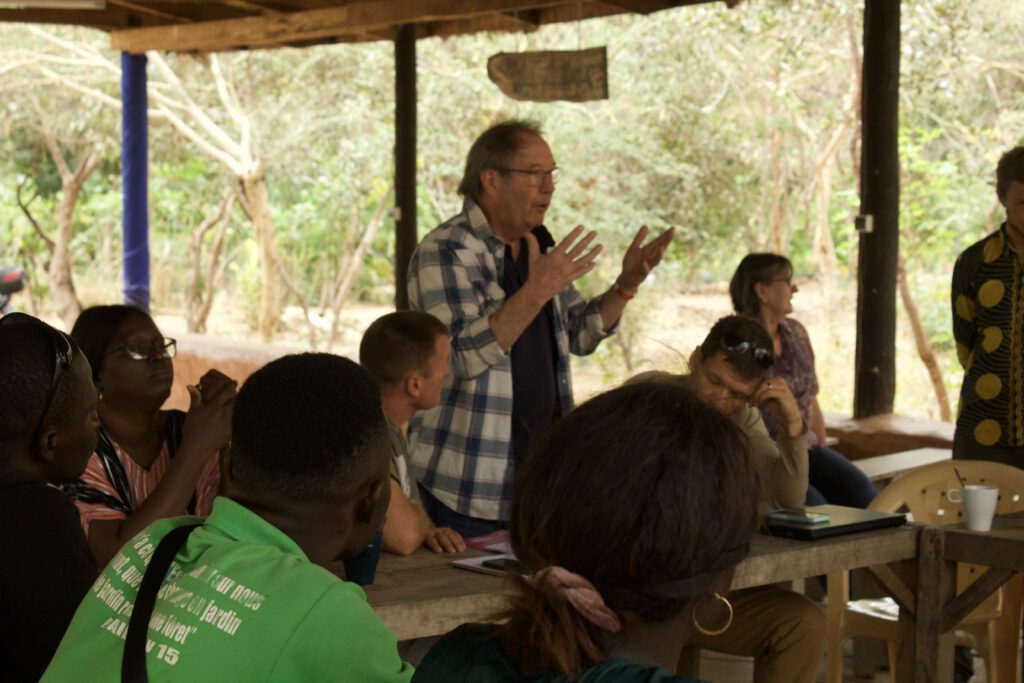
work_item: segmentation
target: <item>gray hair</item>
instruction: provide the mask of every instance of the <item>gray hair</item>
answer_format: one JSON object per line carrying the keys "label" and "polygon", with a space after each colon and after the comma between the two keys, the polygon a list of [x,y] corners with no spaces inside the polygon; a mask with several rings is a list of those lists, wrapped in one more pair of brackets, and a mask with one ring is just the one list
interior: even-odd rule
{"label": "gray hair", "polygon": [[523,145],[523,136],[528,135],[543,137],[540,124],[530,120],[512,119],[495,124],[479,136],[471,147],[467,157],[464,174],[457,191],[464,197],[478,202],[482,189],[480,174],[486,170],[506,168],[512,158]]}

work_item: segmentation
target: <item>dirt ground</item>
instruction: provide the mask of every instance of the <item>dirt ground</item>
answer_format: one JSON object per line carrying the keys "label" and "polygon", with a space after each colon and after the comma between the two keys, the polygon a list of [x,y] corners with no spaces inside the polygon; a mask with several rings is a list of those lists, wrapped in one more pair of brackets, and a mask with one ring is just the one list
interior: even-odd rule
{"label": "dirt ground", "polygon": [[[629,307],[619,335],[605,341],[592,356],[573,359],[574,388],[577,402],[615,385],[635,373],[652,369],[681,372],[689,355],[717,318],[731,311],[724,283],[684,291],[648,288]],[[794,317],[806,325],[814,344],[821,392],[819,399],[824,410],[848,414],[852,411],[856,316],[856,292],[851,283],[837,283],[827,289],[816,281],[803,281],[794,299]],[[939,412],[935,394],[923,364],[918,357],[910,329],[901,310],[898,319],[896,413],[938,419]],[[362,333],[372,320],[390,310],[389,306],[356,304],[344,309],[340,339],[331,351],[355,358]],[[209,320],[208,334],[220,338],[259,341],[247,322],[222,301],[218,301]],[[281,352],[311,349],[307,325],[299,308],[288,308],[275,344],[282,346]],[[165,334],[183,335],[186,328],[183,316],[158,314],[157,320]],[[954,411],[960,378],[953,358],[942,358]],[[329,320],[313,317],[318,329],[329,329]]]}

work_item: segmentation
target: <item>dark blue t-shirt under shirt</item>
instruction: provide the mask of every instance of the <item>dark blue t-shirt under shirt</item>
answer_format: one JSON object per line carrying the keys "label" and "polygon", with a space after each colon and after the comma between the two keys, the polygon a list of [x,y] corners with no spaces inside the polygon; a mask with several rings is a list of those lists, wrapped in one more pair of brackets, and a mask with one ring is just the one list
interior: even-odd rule
{"label": "dark blue t-shirt under shirt", "polygon": [[[556,382],[556,352],[552,314],[552,304],[550,300],[515,342],[510,351],[513,384],[512,443],[516,467],[521,466],[532,442],[560,413],[559,400]],[[522,287],[529,275],[529,253],[525,238],[521,238],[519,245],[518,259],[513,260],[510,245],[505,247],[502,287],[509,298]],[[553,241],[544,227],[539,227],[534,230],[542,249]]]}

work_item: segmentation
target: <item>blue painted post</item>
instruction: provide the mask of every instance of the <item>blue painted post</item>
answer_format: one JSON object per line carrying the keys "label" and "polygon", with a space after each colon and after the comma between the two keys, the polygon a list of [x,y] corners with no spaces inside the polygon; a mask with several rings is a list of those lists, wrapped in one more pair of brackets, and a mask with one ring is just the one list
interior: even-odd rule
{"label": "blue painted post", "polygon": [[123,106],[122,115],[123,279],[123,303],[148,311],[150,306],[150,270],[148,236],[148,184],[147,59],[145,54],[121,53],[122,74],[121,93]]}

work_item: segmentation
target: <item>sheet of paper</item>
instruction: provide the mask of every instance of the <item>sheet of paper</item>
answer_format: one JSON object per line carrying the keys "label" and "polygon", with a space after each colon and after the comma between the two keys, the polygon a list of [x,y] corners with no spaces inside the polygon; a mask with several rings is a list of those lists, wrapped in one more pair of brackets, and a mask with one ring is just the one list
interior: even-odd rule
{"label": "sheet of paper", "polygon": [[486,535],[464,539],[467,546],[492,552],[503,553],[510,553],[511,549],[507,530],[502,529]]}

